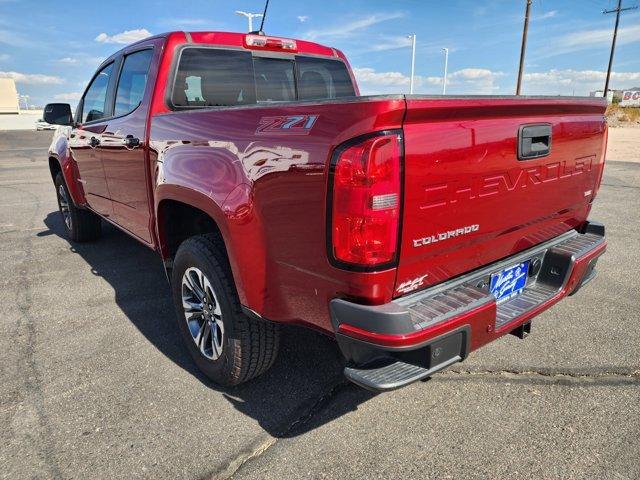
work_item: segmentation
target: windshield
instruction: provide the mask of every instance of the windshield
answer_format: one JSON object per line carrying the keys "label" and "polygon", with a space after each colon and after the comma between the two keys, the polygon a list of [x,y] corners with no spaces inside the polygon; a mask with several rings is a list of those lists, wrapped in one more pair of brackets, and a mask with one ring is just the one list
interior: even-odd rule
{"label": "windshield", "polygon": [[171,99],[174,107],[183,108],[199,108],[217,106],[228,106],[301,100],[323,100],[354,96],[355,90],[348,71],[344,63],[339,60],[301,56],[288,59],[253,56],[251,52],[203,47],[190,47],[184,49],[181,54],[174,82]]}

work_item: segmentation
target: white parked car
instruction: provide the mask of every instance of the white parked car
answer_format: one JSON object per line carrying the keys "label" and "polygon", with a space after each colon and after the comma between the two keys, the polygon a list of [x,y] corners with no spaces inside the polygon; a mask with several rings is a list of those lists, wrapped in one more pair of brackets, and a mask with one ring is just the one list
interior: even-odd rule
{"label": "white parked car", "polygon": [[36,129],[37,131],[48,130],[54,130],[58,127],[56,125],[45,122],[43,119],[39,119],[36,123]]}

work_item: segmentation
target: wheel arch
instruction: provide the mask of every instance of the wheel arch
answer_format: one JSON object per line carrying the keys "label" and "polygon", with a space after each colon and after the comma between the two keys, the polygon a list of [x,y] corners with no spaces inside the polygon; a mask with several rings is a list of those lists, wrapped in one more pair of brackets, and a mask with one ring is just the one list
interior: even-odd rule
{"label": "wheel arch", "polygon": [[49,164],[49,168],[52,180],[53,181],[55,182],[55,177],[56,179],[57,174],[62,172],[62,168],[57,158],[53,156],[49,156],[48,162]]}
{"label": "wheel arch", "polygon": [[54,183],[58,173],[62,173],[68,191],[75,206],[81,208],[86,208],[87,204],[83,188],[77,179],[78,177],[73,164],[68,157],[63,157],[61,158],[54,153],[50,152],[48,160],[50,173]]}
{"label": "wheel arch", "polygon": [[170,279],[175,255],[181,243],[196,235],[213,234],[218,241],[221,249],[229,262],[238,294],[243,305],[246,300],[245,292],[236,255],[229,239],[229,232],[227,223],[221,209],[207,196],[200,192],[183,187],[168,185],[162,185],[156,192],[156,232],[159,252],[162,258],[168,278]]}

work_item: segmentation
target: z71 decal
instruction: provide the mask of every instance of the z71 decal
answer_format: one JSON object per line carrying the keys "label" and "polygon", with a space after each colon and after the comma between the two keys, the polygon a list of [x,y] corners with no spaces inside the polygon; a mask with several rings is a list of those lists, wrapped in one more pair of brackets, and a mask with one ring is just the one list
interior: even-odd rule
{"label": "z71 decal", "polygon": [[292,115],[290,116],[285,116],[263,117],[259,120],[259,125],[255,133],[258,135],[308,135],[310,132],[319,115]]}

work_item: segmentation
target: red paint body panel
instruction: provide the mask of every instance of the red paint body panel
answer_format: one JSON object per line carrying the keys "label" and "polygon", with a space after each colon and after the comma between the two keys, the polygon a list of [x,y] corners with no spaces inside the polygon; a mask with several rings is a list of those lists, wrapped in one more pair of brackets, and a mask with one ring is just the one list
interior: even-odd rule
{"label": "red paint body panel", "polygon": [[[585,221],[600,180],[604,163],[605,122],[603,102],[598,99],[578,102],[570,99],[482,99],[422,100],[408,97],[407,114],[403,127],[405,138],[405,202],[398,284],[427,275],[420,287],[424,288],[514,254],[579,226]],[[520,125],[550,123],[552,128],[551,155],[536,159],[517,160],[517,139]],[[440,240],[445,232],[476,225],[472,232]],[[426,245],[415,246],[414,240],[425,238],[432,240]]]}
{"label": "red paint body panel", "polygon": [[[102,142],[100,147],[105,177],[112,203],[113,215],[112,220],[145,243],[153,246],[153,208],[151,184],[149,180],[148,149],[148,136],[147,125],[153,89],[147,88],[141,103],[135,110],[127,115],[111,119],[105,122],[105,129],[102,133]],[[162,56],[163,39],[154,39],[124,50],[125,55],[144,49],[153,48],[153,54],[148,79],[149,84],[154,85],[158,69],[153,67],[158,64]],[[127,135],[137,138],[141,141],[140,147],[130,148],[123,143]]]}
{"label": "red paint body panel", "polygon": [[[396,285],[426,275],[421,289],[525,249],[584,223],[602,175],[606,128],[603,115],[605,103],[600,100],[477,97],[467,98],[427,98],[403,95],[218,108],[173,112],[166,101],[176,50],[187,42],[243,49],[245,34],[208,32],[173,32],[141,41],[108,58],[103,65],[137,49],[153,46],[155,52],[143,101],[134,114],[90,125],[59,129],[50,154],[59,160],[75,204],[93,209],[167,258],[168,251],[164,235],[172,218],[157,218],[164,201],[179,201],[202,210],[216,222],[224,238],[242,305],[273,321],[305,323],[332,335],[328,301],[337,297],[372,305],[386,304],[399,295]],[[389,129],[402,129],[405,153],[399,267],[367,273],[334,268],[328,261],[326,223],[329,164],[334,148],[353,137]],[[540,122],[553,125],[553,151],[549,157],[521,162],[516,159],[516,144],[519,125]],[[257,131],[264,117],[317,116],[307,134],[290,135],[272,131]],[[478,231],[420,248],[413,247],[413,240],[477,223]],[[348,64],[342,52],[310,42],[297,41],[297,53],[338,58]],[[464,321],[480,327],[493,312],[484,308],[463,319],[441,325],[422,336],[440,333]],[[473,349],[497,337],[498,333],[483,333],[474,327]],[[131,151],[119,145],[124,135],[134,134],[141,139],[141,146]],[[98,151],[86,145],[90,136],[100,135],[105,147]],[[407,340],[377,338],[380,343]]]}
{"label": "red paint body panel", "polygon": [[[163,193],[168,186],[180,186],[183,192],[194,191],[210,200],[207,211],[221,226],[241,300],[246,306],[270,319],[313,324],[330,331],[328,301],[337,296],[356,297],[376,304],[391,301],[395,274],[394,270],[370,274],[349,272],[332,267],[327,260],[325,223],[327,167],[333,149],[345,140],[371,131],[400,128],[405,108],[404,100],[372,99],[365,101],[355,100],[336,103],[319,103],[226,109],[157,115],[152,120],[151,147],[158,162],[157,202],[168,197]],[[273,132],[255,133],[260,117],[294,115],[318,115],[311,134],[286,136]]]}

